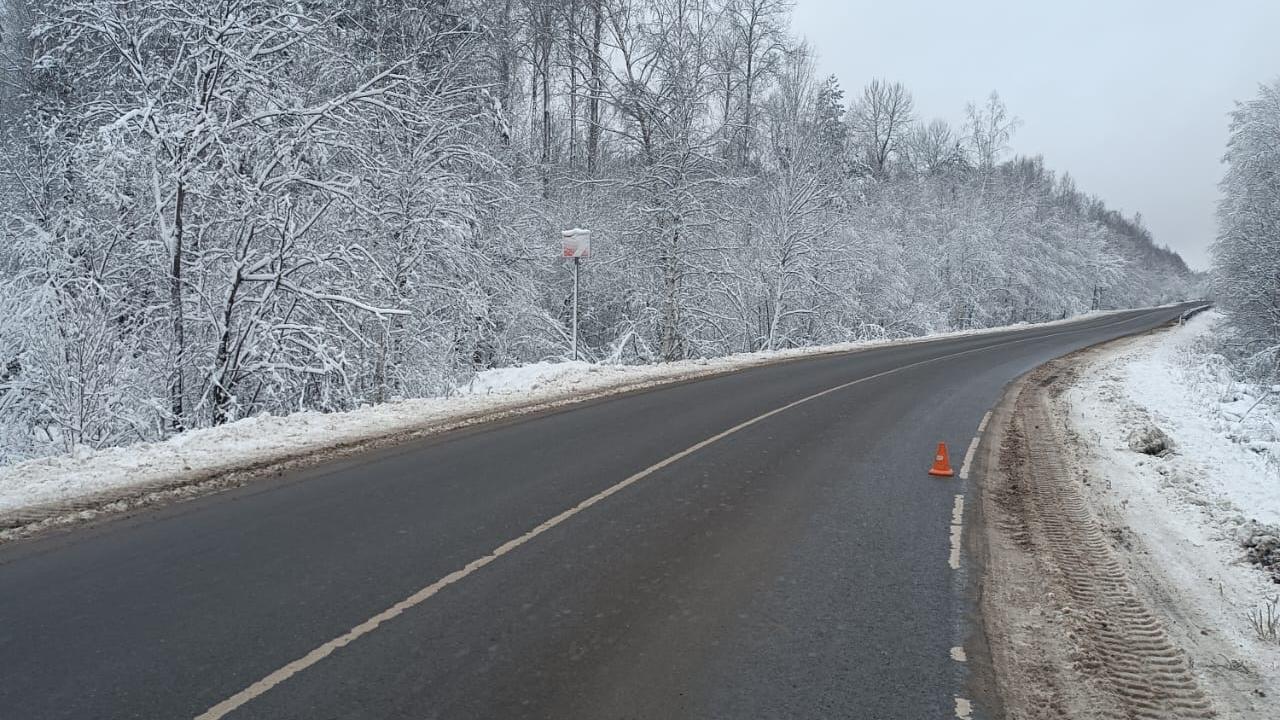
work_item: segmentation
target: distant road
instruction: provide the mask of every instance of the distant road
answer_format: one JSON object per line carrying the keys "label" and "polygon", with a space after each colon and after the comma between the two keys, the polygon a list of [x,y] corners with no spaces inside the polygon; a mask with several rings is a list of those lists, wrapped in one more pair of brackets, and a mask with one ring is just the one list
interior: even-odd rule
{"label": "distant road", "polygon": [[972,559],[952,548],[969,526],[966,502],[973,481],[927,477],[936,442],[947,441],[957,472],[985,414],[1011,379],[1049,359],[1090,344],[1155,327],[1178,317],[1183,307],[1122,313],[1064,325],[895,346],[776,364],[450,433],[162,509],[0,547],[0,720],[193,717],[330,718],[884,718],[915,720],[956,717],[957,698],[974,704],[973,718],[987,716],[978,672]]}

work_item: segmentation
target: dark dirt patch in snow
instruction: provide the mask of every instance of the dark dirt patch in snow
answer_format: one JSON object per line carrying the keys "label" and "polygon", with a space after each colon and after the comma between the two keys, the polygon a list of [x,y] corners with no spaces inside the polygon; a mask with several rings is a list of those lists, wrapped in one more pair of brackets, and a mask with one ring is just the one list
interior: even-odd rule
{"label": "dark dirt patch in snow", "polygon": [[1159,428],[1153,425],[1132,430],[1127,439],[1127,444],[1131,450],[1144,454],[1156,456],[1163,456],[1172,451],[1174,446],[1173,440]]}
{"label": "dark dirt patch in snow", "polygon": [[1269,574],[1273,582],[1280,584],[1280,527],[1253,522],[1249,522],[1238,530],[1238,538],[1241,545],[1246,551],[1246,559],[1251,563],[1258,566]]}

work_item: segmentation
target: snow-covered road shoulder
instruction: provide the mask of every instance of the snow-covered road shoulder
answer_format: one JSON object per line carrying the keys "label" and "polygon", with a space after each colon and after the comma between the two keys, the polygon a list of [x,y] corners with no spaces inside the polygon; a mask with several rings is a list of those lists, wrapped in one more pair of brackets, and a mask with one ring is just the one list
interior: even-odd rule
{"label": "snow-covered road shoulder", "polygon": [[157,442],[102,449],[80,448],[73,454],[39,458],[0,468],[0,540],[15,534],[12,528],[85,519],[102,510],[116,511],[163,500],[172,495],[194,494],[217,488],[204,485],[224,480],[220,485],[234,485],[262,472],[281,470],[408,439],[649,386],[733,370],[751,364],[751,358],[729,358],[722,361],[693,361],[651,366],[605,366],[582,363],[544,363],[477,374],[474,381],[447,396],[393,401],[340,413],[300,412],[284,416],[258,416],[211,428],[194,430]]}
{"label": "snow-covered road shoulder", "polygon": [[[1199,675],[1236,717],[1269,717],[1280,689],[1280,641],[1256,633],[1249,615],[1263,612],[1280,592],[1280,568],[1266,568],[1250,562],[1248,544],[1263,541],[1280,522],[1280,423],[1277,408],[1264,394],[1233,379],[1224,361],[1213,353],[1211,341],[1221,316],[1211,311],[1194,317],[1181,327],[1114,343],[1094,354],[1064,399],[1086,471],[1096,513],[1109,527],[1115,547],[1129,563],[1129,576],[1145,589],[1150,602],[1165,614],[1166,626],[1194,661]],[[1139,452],[1146,441],[1163,433],[1171,442],[1171,449],[1145,448],[1153,454]]]}

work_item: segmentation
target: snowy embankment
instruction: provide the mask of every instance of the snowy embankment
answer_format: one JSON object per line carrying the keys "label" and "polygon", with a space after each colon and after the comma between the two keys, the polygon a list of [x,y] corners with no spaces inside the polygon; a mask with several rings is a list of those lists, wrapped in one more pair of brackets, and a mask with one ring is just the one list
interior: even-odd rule
{"label": "snowy embankment", "polygon": [[[1265,628],[1267,614],[1280,590],[1280,550],[1280,425],[1280,405],[1275,395],[1236,381],[1223,359],[1212,352],[1213,330],[1222,317],[1212,310],[1190,319],[1182,328],[1121,343],[1106,351],[1067,395],[1072,423],[1093,452],[1091,475],[1105,482],[1092,485],[1098,503],[1109,510],[1114,536],[1145,575],[1156,578],[1158,602],[1175,621],[1172,626],[1210,683],[1258,700],[1255,692],[1280,693],[1280,641]],[[1160,439],[1153,447],[1141,447],[1153,438]],[[1171,448],[1160,450],[1166,438]]]}
{"label": "snowy embankment", "polygon": [[[642,366],[600,365],[578,362],[543,363],[483,372],[448,396],[396,401],[340,413],[299,412],[285,416],[257,416],[213,428],[190,431],[163,441],[96,450],[81,447],[75,454],[34,459],[0,469],[0,528],[30,523],[60,513],[176,486],[198,484],[227,473],[255,471],[277,463],[301,463],[323,457],[331,450],[435,432],[611,394],[811,355],[851,351],[883,345],[1003,331],[1009,327],[889,341],[866,341]],[[1081,320],[1082,316],[1046,324],[1050,325]]]}

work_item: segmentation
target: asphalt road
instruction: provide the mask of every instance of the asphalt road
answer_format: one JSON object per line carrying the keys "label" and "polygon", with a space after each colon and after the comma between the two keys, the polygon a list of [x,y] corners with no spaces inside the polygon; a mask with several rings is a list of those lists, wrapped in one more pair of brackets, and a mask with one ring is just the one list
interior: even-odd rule
{"label": "asphalt road", "polygon": [[[230,718],[888,718],[910,720],[955,717],[957,696],[975,701],[974,717],[985,717],[991,702],[975,682],[973,561],[966,555],[957,571],[948,562],[955,495],[974,492],[967,481],[926,476],[937,441],[948,441],[956,465],[1006,383],[1043,361],[1088,344],[1155,327],[1181,311],[1161,308],[1009,333],[948,339],[796,361],[599,401],[432,438],[135,516],[0,547],[0,719],[192,718],[220,705]],[[368,622],[407,599],[412,601],[374,627]],[[743,426],[744,422],[825,391],[830,391]],[[358,636],[339,647],[325,644],[355,629]],[[956,646],[969,648],[967,663],[952,658]],[[588,508],[570,509],[613,488]]]}

